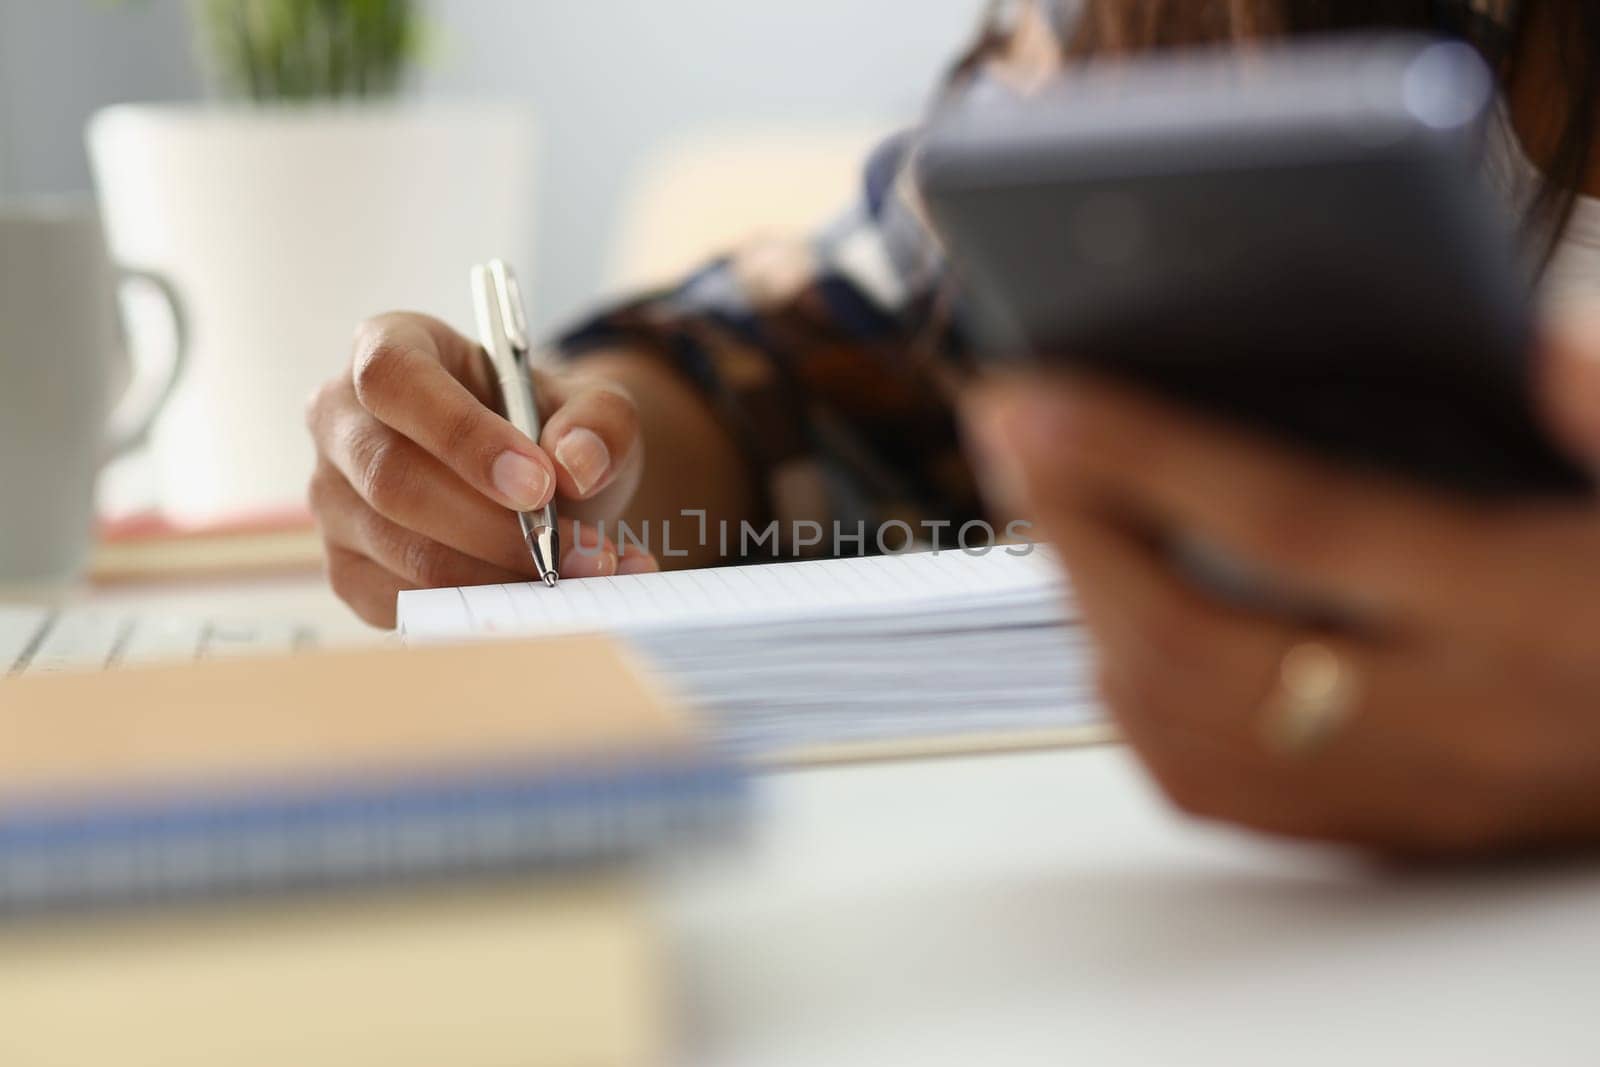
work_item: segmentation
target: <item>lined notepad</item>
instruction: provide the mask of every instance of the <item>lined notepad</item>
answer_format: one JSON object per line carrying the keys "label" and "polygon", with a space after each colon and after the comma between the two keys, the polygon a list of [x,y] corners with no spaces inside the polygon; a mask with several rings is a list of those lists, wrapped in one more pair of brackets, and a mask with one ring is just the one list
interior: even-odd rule
{"label": "lined notepad", "polygon": [[1045,551],[997,548],[982,555],[953,551],[781,563],[564,581],[552,590],[536,583],[402,592],[398,610],[401,632],[413,642],[596,630],[620,634],[705,713],[724,744],[741,756],[779,761],[927,742],[933,747],[990,738],[1057,737],[1095,727],[1101,718],[1092,696],[1086,650],[1058,565]]}

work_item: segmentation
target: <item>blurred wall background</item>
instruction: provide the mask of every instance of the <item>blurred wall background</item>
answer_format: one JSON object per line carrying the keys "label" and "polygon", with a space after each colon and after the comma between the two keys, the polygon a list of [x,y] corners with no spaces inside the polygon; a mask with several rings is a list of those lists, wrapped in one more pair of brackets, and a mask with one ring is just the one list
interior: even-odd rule
{"label": "blurred wall background", "polygon": [[[437,40],[419,89],[426,96],[512,96],[532,101],[540,116],[540,184],[536,196],[535,318],[548,327],[578,312],[597,297],[621,194],[632,176],[663,144],[704,131],[783,125],[880,124],[887,129],[914,119],[943,66],[970,35],[983,0],[563,0],[434,0],[428,5]],[[0,0],[0,196],[82,191],[90,185],[82,144],[82,124],[94,109],[117,100],[193,99],[204,92],[192,57],[183,0]]]}
{"label": "blurred wall background", "polygon": [[83,144],[83,124],[95,109],[118,100],[186,99],[198,95],[200,83],[192,61],[184,0],[144,0],[114,5],[103,0],[0,0],[0,194],[27,195],[85,191],[91,186]]}

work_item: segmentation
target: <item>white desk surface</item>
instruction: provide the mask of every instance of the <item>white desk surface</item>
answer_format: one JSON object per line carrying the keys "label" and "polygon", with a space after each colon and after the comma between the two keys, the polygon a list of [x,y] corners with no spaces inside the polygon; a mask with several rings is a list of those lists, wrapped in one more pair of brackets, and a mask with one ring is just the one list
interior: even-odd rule
{"label": "white desk surface", "polygon": [[763,830],[743,859],[676,885],[669,909],[695,1033],[693,1062],[718,1065],[1085,1064],[1501,1065],[1600,1064],[1600,867],[1398,877],[1339,854],[1277,845],[1177,818],[1150,792],[1126,749],[1100,749],[787,772],[765,782]]}
{"label": "white desk surface", "polygon": [[[1383,874],[1342,854],[1282,846],[1178,819],[1153,796],[1125,749],[1097,749],[792,771],[769,776],[758,791],[760,814],[749,847],[711,867],[664,873],[659,895],[676,967],[688,1062],[714,1067],[1073,1064],[1503,1065],[1600,1064],[1600,864],[1432,876]],[[92,600],[147,608],[312,619],[353,640],[362,634],[314,579],[158,591],[125,589],[93,594]]]}

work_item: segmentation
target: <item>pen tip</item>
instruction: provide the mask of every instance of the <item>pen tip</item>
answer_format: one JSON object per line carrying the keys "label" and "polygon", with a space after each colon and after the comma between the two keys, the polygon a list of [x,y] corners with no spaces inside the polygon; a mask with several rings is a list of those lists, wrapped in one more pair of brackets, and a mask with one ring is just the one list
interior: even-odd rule
{"label": "pen tip", "polygon": [[553,571],[547,571],[544,575],[542,580],[547,587],[553,588],[556,584],[558,580],[558,574]]}

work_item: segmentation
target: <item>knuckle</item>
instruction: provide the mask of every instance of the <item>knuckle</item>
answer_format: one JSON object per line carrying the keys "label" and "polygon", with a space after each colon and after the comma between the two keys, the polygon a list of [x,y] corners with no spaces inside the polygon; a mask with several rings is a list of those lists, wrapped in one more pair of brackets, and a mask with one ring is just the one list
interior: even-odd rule
{"label": "knuckle", "polygon": [[359,461],[361,474],[359,488],[362,496],[378,513],[391,517],[403,509],[411,494],[414,474],[403,450],[392,440],[374,435],[375,439],[368,442],[361,449],[362,454]]}
{"label": "knuckle", "polygon": [[328,383],[324,383],[314,389],[305,402],[303,410],[303,420],[307,429],[316,437],[322,418],[322,414],[327,404]]}
{"label": "knuckle", "polygon": [[393,384],[405,361],[407,351],[405,347],[380,335],[358,346],[352,369],[352,381],[358,400],[370,408],[374,400],[380,400],[393,388]]}
{"label": "knuckle", "polygon": [[326,575],[330,587],[337,597],[352,607],[359,598],[359,584],[356,578],[356,569],[351,566],[349,557],[335,550],[331,544],[324,542],[324,550]]}
{"label": "knuckle", "polygon": [[347,401],[348,383],[342,378],[334,378],[325,381],[310,394],[304,409],[305,424],[320,451],[324,449],[326,436],[337,412]]}
{"label": "knuckle", "polygon": [[442,436],[442,445],[447,455],[456,455],[471,447],[483,434],[486,427],[486,409],[463,404],[463,408],[449,419]]}
{"label": "knuckle", "polygon": [[323,516],[329,509],[329,500],[333,488],[332,473],[326,464],[319,463],[314,470],[308,482],[306,496],[308,507],[315,516]]}
{"label": "knuckle", "polygon": [[403,573],[408,580],[427,588],[434,588],[452,585],[450,563],[447,550],[435,542],[419,536],[407,538],[399,548],[398,553]]}

